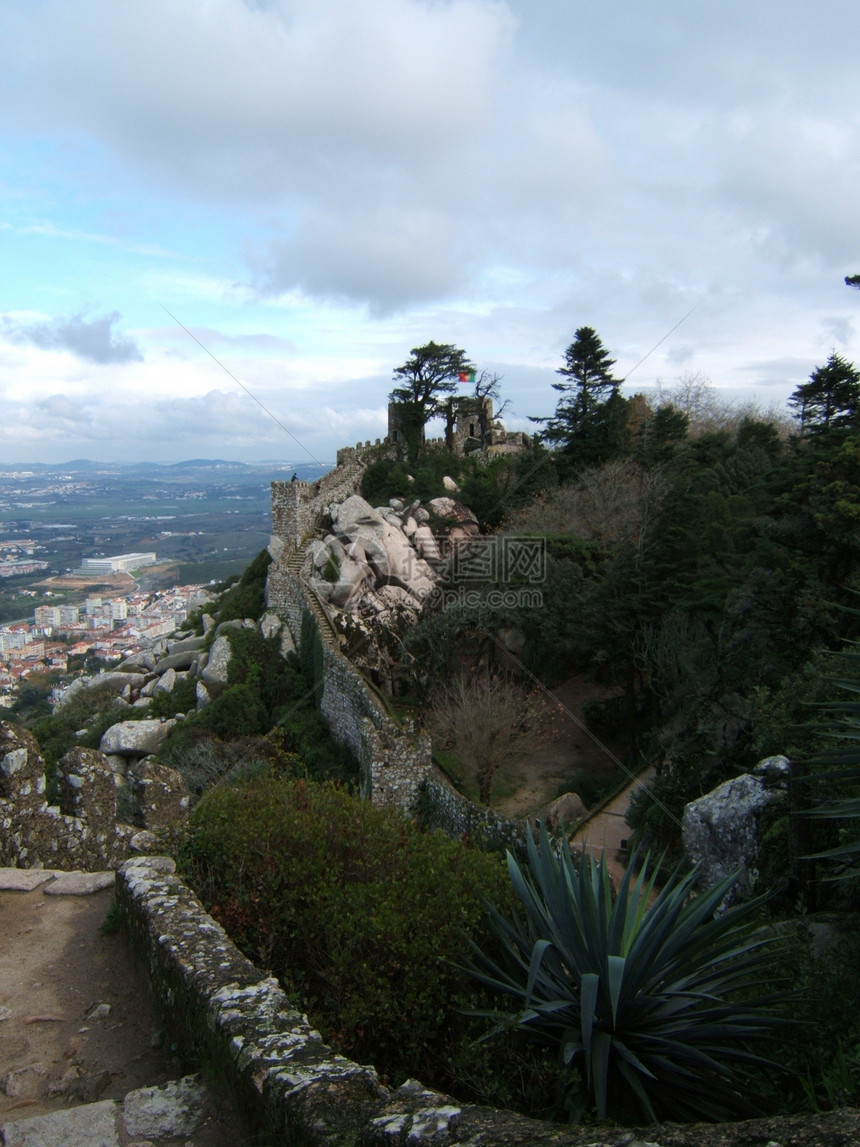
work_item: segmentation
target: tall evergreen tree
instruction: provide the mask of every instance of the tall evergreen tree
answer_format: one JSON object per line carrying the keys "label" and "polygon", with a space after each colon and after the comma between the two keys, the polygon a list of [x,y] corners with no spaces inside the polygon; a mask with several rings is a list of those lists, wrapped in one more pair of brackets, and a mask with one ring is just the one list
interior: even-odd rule
{"label": "tall evergreen tree", "polygon": [[553,417],[532,419],[546,426],[541,435],[545,441],[569,456],[575,466],[592,465],[608,460],[619,453],[623,445],[627,403],[620,394],[621,381],[611,374],[614,363],[593,327],[581,327],[575,333],[575,338],[565,352],[565,363],[557,372],[563,380],[552,385],[561,395]]}
{"label": "tall evergreen tree", "polygon": [[474,368],[465,351],[450,344],[438,344],[431,342],[421,347],[413,348],[407,361],[393,372],[396,385],[389,395],[390,400],[399,404],[407,427],[409,461],[414,462],[418,455],[426,423],[434,416],[444,412],[444,399],[456,391],[458,376],[471,374]]}
{"label": "tall evergreen tree", "polygon": [[833,351],[825,366],[814,369],[807,382],[798,386],[788,400],[788,404],[796,409],[795,417],[799,420],[801,436],[808,432],[816,432],[834,429],[846,429],[856,426],[860,415],[860,370],[837,353]]}

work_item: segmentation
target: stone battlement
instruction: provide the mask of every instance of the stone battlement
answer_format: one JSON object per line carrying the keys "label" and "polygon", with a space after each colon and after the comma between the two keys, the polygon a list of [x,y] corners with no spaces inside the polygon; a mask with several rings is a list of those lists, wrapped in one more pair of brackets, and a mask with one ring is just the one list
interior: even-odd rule
{"label": "stone battlement", "polygon": [[138,797],[137,811],[143,824],[131,825],[118,819],[116,784],[112,767],[105,754],[90,748],[75,748],[63,756],[57,766],[58,803],[50,806],[46,797],[47,784],[44,762],[34,735],[19,726],[0,721],[0,866],[21,867],[44,866],[63,871],[113,869],[144,846],[141,829],[157,829],[172,818],[165,815],[169,805],[176,817],[184,812],[188,797],[177,772],[144,759],[132,769],[132,785]]}

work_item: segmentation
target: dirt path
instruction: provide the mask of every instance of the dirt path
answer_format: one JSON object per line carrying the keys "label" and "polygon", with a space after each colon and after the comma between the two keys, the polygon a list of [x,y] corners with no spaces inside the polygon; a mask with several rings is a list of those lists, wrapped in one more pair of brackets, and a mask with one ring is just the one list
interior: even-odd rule
{"label": "dirt path", "polygon": [[[147,979],[118,934],[106,935],[99,932],[113,897],[111,887],[84,895],[48,895],[49,882],[29,891],[3,890],[3,885],[16,882],[32,870],[0,870],[0,1121],[27,1118],[98,1100],[120,1099],[133,1090],[180,1078],[189,1068],[161,1045],[158,1017]],[[213,1111],[208,1126],[195,1135],[195,1142],[208,1147],[238,1147],[246,1138],[229,1107]]]}
{"label": "dirt path", "polygon": [[599,856],[601,852],[605,854],[610,873],[616,886],[624,874],[625,866],[622,857],[625,851],[624,844],[632,831],[624,819],[631,799],[635,792],[649,784],[654,775],[654,769],[650,768],[633,779],[622,792],[586,823],[569,839],[573,848],[580,852],[587,850],[593,856]]}

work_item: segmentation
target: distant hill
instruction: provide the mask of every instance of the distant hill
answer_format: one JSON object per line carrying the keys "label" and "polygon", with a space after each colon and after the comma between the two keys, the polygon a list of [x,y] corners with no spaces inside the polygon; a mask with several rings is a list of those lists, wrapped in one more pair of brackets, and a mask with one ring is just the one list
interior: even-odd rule
{"label": "distant hill", "polygon": [[76,459],[65,462],[52,464],[20,462],[14,463],[0,463],[0,476],[23,471],[41,475],[78,473],[83,474],[115,475],[125,477],[138,476],[165,477],[180,475],[184,477],[232,474],[239,476],[266,475],[271,478],[282,477],[289,478],[295,472],[302,480],[313,481],[334,467],[334,462],[318,465],[314,463],[269,461],[249,463],[219,459],[195,459],[169,463],[141,462],[132,463],[96,462],[86,459]]}

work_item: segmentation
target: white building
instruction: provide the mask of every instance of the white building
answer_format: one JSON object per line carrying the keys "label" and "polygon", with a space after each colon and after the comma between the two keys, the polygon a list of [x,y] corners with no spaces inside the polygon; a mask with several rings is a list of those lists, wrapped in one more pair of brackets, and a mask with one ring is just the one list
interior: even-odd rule
{"label": "white building", "polygon": [[42,605],[35,608],[34,615],[35,625],[43,627],[53,627],[61,625],[61,612],[59,607]]}
{"label": "white building", "polygon": [[147,552],[145,553],[132,553],[99,558],[83,558],[81,567],[75,572],[82,576],[104,575],[119,572],[130,572],[156,563],[157,559],[155,552]]}

